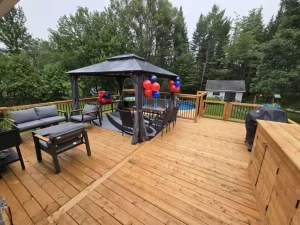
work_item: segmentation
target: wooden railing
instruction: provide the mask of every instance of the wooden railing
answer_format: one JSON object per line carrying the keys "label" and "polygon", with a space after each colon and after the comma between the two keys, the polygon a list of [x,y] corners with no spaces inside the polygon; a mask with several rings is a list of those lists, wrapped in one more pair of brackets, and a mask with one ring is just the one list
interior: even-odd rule
{"label": "wooden railing", "polygon": [[[218,119],[233,121],[238,122],[245,122],[247,113],[252,110],[256,108],[262,106],[258,104],[253,104],[234,102],[215,101],[213,100],[203,100],[203,104],[201,100],[200,105],[200,112],[199,116]],[[297,123],[289,119],[288,118],[289,123],[293,124],[297,124]]]}
{"label": "wooden railing", "polygon": [[[262,105],[257,104],[252,104],[233,102],[229,102],[209,100],[204,100],[208,92],[202,91],[198,91],[196,95],[188,94],[184,94],[176,93],[176,100],[180,102],[180,107],[178,113],[178,117],[181,118],[197,121],[199,117],[206,117],[218,119],[234,121],[239,122],[244,122],[246,118],[247,113],[252,110]],[[6,115],[10,111],[26,109],[41,106],[53,105],[57,105],[57,108],[67,112],[68,116],[70,115],[72,108],[72,100],[66,100],[64,101],[48,102],[44,103],[25,105],[9,107],[0,107],[0,115]],[[83,108],[86,103],[91,102],[95,102],[98,98],[94,97],[92,98],[83,98],[79,100],[80,108]],[[111,105],[107,104],[102,106],[103,112],[107,112],[111,111]],[[170,93],[166,92],[161,92],[161,98],[166,99],[170,99]],[[133,89],[128,90],[128,89],[123,92],[129,94],[135,94]],[[113,104],[113,109],[117,108],[117,103]],[[289,123],[297,124],[297,123],[289,119]]]}
{"label": "wooden railing", "polygon": [[228,113],[225,119],[228,120],[240,122],[244,122],[246,120],[246,116],[248,112],[256,108],[262,106],[258,104],[251,104],[243,103],[231,102],[226,106],[228,107],[227,109]]}
{"label": "wooden railing", "polygon": [[[1,107],[0,110],[0,115],[8,115],[6,114],[10,111],[22,110],[31,108],[36,107],[43,106],[56,105],[59,110],[62,110],[67,112],[67,113],[69,117],[72,110],[72,100],[64,100],[66,101],[62,101],[50,102],[42,103],[26,105],[17,106],[9,107]],[[83,98],[79,100],[80,109],[81,108],[83,108],[86,103],[92,102],[96,102],[97,98],[95,97],[91,97],[93,98]],[[102,108],[103,112],[110,111],[111,109],[111,104],[106,104],[108,105],[103,105]],[[117,107],[117,103],[115,103],[113,107],[114,109]]]}
{"label": "wooden railing", "polygon": [[203,111],[202,116],[207,117],[225,120],[227,120],[239,122],[244,122],[246,118],[247,113],[252,110],[262,105],[257,104],[250,104],[234,102],[215,101],[213,100],[204,100],[204,104],[203,108],[199,109]]}

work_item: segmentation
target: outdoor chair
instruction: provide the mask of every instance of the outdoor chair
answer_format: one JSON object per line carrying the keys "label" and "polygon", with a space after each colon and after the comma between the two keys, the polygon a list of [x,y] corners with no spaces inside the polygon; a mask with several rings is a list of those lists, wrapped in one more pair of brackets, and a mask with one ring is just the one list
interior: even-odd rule
{"label": "outdoor chair", "polygon": [[176,124],[178,109],[179,111],[179,106],[175,106],[177,107],[173,107],[173,109],[172,113],[168,122],[169,126],[169,131],[170,129],[170,125],[172,122],[173,126],[174,129],[174,125]]}
{"label": "outdoor chair", "polygon": [[[47,136],[42,136],[43,132],[47,129],[41,129],[39,134],[39,131],[35,131],[33,134],[38,161],[42,161],[41,149],[52,156],[55,169],[56,173],[60,173],[60,168],[58,159],[57,155],[62,153],[73,148],[82,144],[85,144],[86,146],[87,155],[90,156],[91,154],[89,142],[86,129],[83,124],[76,124],[77,126],[67,127],[58,132],[55,131],[55,125],[53,128],[51,127],[48,129],[53,129],[54,132]],[[60,125],[56,126],[57,127]]]}
{"label": "outdoor chair", "polygon": [[166,108],[167,107],[166,100],[167,99],[158,99],[157,102],[157,107],[160,108]]}
{"label": "outdoor chair", "polygon": [[[155,117],[151,122],[150,120],[150,124],[156,125],[155,126],[155,128],[159,127],[160,128],[159,131],[161,131],[161,135],[163,138],[163,129],[167,127],[168,125],[168,123],[170,119],[173,109],[167,109],[166,112],[163,117]],[[166,129],[166,133],[167,131],[169,129]]]}
{"label": "outdoor chair", "polygon": [[151,98],[144,98],[144,107],[149,107],[150,108],[154,107],[154,103],[155,99]]}
{"label": "outdoor chair", "polygon": [[131,129],[133,131],[134,122],[134,118],[132,113],[130,112],[132,111],[123,110],[119,110],[121,122],[122,122],[122,136],[124,135],[125,131],[125,129],[126,127]]}
{"label": "outdoor chair", "polygon": [[[92,122],[95,124],[94,120],[99,119],[99,124],[102,125],[101,118],[99,114],[98,106],[96,105],[94,105],[86,104],[83,109],[73,110],[72,109],[71,114],[70,121],[73,122],[82,122],[80,123],[88,122]],[[75,112],[80,112],[82,113],[78,115],[74,115]]]}

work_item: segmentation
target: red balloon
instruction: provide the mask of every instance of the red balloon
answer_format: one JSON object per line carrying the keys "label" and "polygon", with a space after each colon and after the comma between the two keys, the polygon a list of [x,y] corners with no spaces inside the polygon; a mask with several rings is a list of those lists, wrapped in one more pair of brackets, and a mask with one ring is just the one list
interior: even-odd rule
{"label": "red balloon", "polygon": [[178,86],[177,88],[176,86],[176,91],[174,92],[180,92],[180,86]]}
{"label": "red balloon", "polygon": [[153,91],[159,91],[160,89],[160,84],[156,82],[154,82],[153,84],[152,82],[151,89]]}
{"label": "red balloon", "polygon": [[176,92],[177,89],[175,85],[172,85],[170,88],[170,92]]}
{"label": "red balloon", "polygon": [[102,103],[105,104],[107,103],[107,99],[106,98],[102,98]]}
{"label": "red balloon", "polygon": [[143,84],[144,89],[148,90],[151,89],[151,81],[149,80],[145,80],[144,79]]}
{"label": "red balloon", "polygon": [[97,100],[99,101],[97,102],[101,102],[102,100],[102,96],[98,96]]}
{"label": "red balloon", "polygon": [[153,97],[152,96],[152,90],[144,90],[144,95],[149,98]]}
{"label": "red balloon", "polygon": [[169,80],[168,83],[168,84],[170,88],[173,84],[174,85],[175,82],[173,80]]}
{"label": "red balloon", "polygon": [[102,96],[102,92],[100,90],[98,93],[98,96]]}
{"label": "red balloon", "polygon": [[107,103],[111,103],[112,101],[111,97],[110,99],[107,99]]}

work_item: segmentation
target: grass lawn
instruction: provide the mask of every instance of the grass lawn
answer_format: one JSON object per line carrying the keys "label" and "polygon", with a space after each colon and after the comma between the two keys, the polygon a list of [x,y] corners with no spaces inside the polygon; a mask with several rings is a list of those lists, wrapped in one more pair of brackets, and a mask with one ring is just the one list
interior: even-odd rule
{"label": "grass lawn", "polygon": [[290,119],[298,123],[299,125],[300,123],[300,114],[299,113],[287,112],[286,110],[289,119]]}

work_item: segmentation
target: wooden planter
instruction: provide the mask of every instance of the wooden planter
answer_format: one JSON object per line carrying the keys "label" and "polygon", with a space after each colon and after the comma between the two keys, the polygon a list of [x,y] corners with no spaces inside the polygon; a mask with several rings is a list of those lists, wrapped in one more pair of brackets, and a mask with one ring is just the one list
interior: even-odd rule
{"label": "wooden planter", "polygon": [[265,121],[258,121],[258,126],[248,168],[255,195],[263,224],[274,225],[295,225],[300,224],[300,152],[300,125],[295,125]]}

